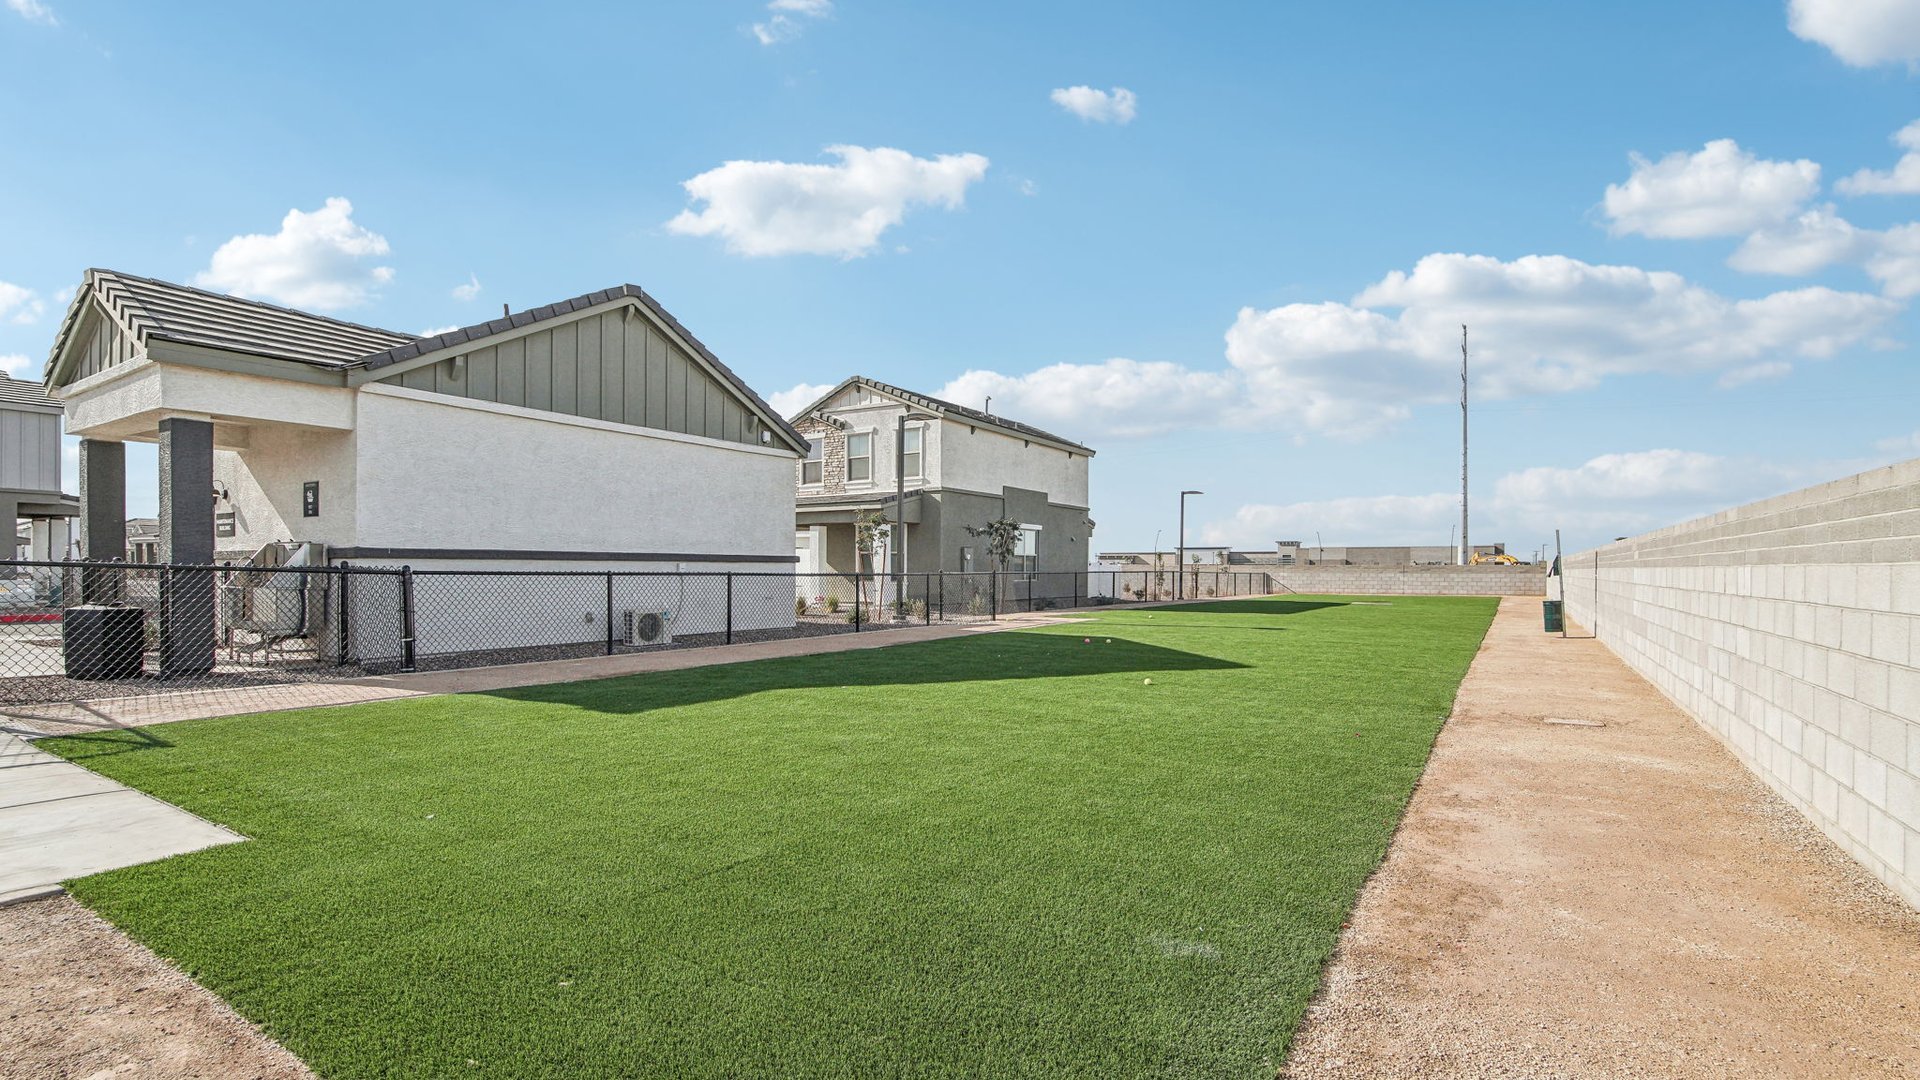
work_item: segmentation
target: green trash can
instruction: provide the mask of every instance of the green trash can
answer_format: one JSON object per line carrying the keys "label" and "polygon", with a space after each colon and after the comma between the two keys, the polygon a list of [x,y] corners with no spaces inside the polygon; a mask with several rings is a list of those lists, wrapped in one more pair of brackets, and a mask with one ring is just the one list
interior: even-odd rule
{"label": "green trash can", "polygon": [[1543,607],[1544,631],[1551,633],[1562,632],[1564,628],[1563,615],[1563,602],[1558,600],[1544,600]]}

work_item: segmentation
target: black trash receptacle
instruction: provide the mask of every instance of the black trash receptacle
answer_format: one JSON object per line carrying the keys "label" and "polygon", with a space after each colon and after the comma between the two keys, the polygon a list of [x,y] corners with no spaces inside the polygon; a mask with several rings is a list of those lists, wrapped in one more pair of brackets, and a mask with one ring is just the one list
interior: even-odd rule
{"label": "black trash receptacle", "polygon": [[133,606],[111,605],[77,605],[64,612],[62,627],[64,668],[69,679],[120,680],[138,678],[143,674],[144,634],[144,609]]}

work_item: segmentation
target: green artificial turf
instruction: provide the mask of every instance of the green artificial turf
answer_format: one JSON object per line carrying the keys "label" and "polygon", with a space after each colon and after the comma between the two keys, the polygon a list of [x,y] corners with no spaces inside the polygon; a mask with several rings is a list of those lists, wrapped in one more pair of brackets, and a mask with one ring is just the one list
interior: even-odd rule
{"label": "green artificial turf", "polygon": [[1074,624],[878,649],[502,692],[230,718],[46,741],[43,745],[254,839],[71,883],[78,898],[189,971],[328,1077],[895,1076],[1270,1076],[1280,1062],[1358,888],[1378,861],[1496,605],[1491,599],[1395,598],[1388,607],[1297,597],[1106,613]]}

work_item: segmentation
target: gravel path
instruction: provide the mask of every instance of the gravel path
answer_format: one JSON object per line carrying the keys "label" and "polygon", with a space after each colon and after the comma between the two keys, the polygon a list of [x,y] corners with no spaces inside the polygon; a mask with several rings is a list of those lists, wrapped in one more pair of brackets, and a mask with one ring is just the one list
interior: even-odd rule
{"label": "gravel path", "polygon": [[1906,907],[1750,775],[1708,734],[1596,642],[1541,633],[1540,600],[1509,598],[1476,660],[1385,862],[1366,887],[1283,1075],[1289,1077],[1920,1077],[1920,914]]}
{"label": "gravel path", "polygon": [[298,1061],[203,987],[65,896],[0,908],[0,1075],[9,1078],[69,1078],[142,1080],[310,1078],[312,1074]]}

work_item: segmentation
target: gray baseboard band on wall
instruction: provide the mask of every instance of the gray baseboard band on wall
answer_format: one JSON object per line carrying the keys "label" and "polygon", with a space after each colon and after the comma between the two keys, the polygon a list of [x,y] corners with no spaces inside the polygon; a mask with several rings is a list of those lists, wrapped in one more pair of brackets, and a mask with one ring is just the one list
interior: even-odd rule
{"label": "gray baseboard band on wall", "polygon": [[745,563],[796,563],[800,560],[796,554],[770,555],[641,552],[606,552],[500,549],[412,548],[379,547],[345,547],[329,550],[329,560],[383,559],[510,560],[578,562]]}

